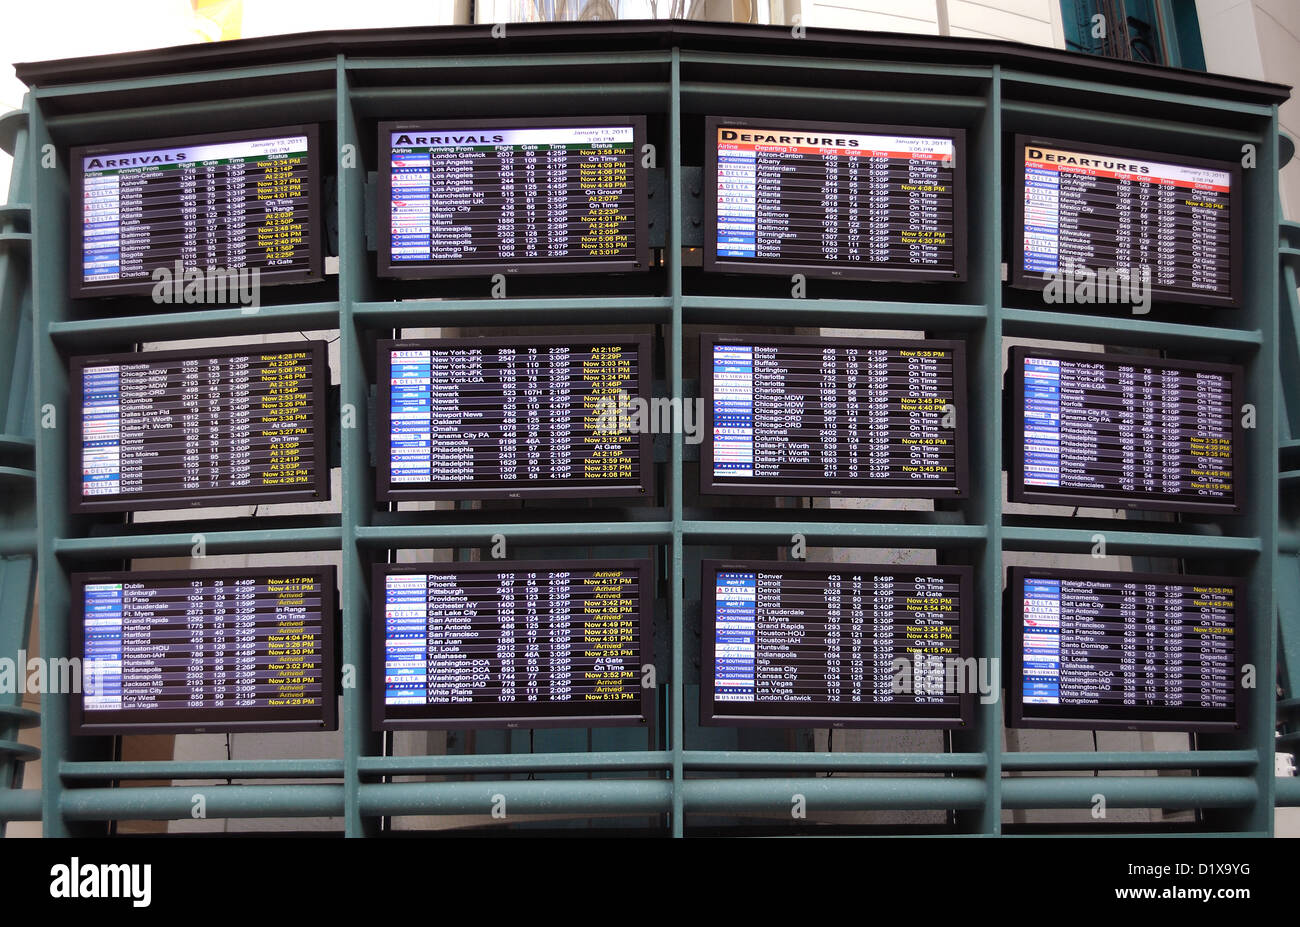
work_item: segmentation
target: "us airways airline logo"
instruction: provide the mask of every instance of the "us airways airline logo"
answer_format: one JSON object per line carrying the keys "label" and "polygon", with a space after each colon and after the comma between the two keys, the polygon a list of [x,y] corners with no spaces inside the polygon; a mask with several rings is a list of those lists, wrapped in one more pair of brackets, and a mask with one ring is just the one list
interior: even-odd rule
{"label": "us airways airline logo", "polygon": [[400,134],[394,138],[392,144],[397,146],[463,144],[496,144],[503,143],[505,139],[502,134],[473,133],[475,134],[452,134],[418,135]]}
{"label": "us airways airline logo", "polygon": [[130,899],[135,908],[148,907],[151,903],[151,864],[104,864],[82,863],[74,855],[68,864],[57,864],[51,868],[50,896],[57,899]]}
{"label": "us airways airline logo", "polygon": [[182,162],[187,160],[187,155],[184,151],[172,153],[103,158],[95,157],[88,159],[85,165],[85,170],[94,170]]}

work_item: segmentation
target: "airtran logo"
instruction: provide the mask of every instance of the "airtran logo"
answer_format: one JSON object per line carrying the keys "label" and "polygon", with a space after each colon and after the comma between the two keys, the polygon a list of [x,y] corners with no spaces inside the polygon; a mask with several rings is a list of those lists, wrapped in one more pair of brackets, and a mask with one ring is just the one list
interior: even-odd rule
{"label": "airtran logo", "polygon": [[176,153],[145,155],[137,155],[115,158],[90,158],[84,169],[90,170],[127,167],[178,162],[187,160],[187,154],[183,152]]}
{"label": "airtran logo", "polygon": [[57,864],[51,868],[50,894],[52,898],[67,899],[131,899],[134,908],[148,907],[151,903],[151,864],[103,864],[81,863],[78,857],[72,857],[68,864]]}
{"label": "airtran logo", "polygon": [[1139,162],[1127,162],[1104,158],[1091,157],[1070,153],[1050,151],[1028,147],[1026,153],[1026,158],[1030,160],[1069,165],[1089,168],[1146,174],[1150,173],[1150,166]]}
{"label": "airtran logo", "polygon": [[738,141],[751,143],[855,148],[860,146],[858,139],[825,136],[786,134],[728,129],[720,129],[721,141]]}
{"label": "airtran logo", "polygon": [[450,134],[428,135],[413,135],[401,134],[393,141],[393,145],[434,145],[457,144],[490,144],[503,143],[505,139],[502,134],[474,134],[454,135]]}

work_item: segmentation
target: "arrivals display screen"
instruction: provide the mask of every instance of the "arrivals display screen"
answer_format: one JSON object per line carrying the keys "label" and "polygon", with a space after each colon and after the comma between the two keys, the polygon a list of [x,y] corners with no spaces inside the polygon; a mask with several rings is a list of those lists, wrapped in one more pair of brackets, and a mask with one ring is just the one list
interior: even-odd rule
{"label": "arrivals display screen", "polygon": [[1042,291],[1052,274],[1073,287],[1071,299],[1084,292],[1091,271],[1119,271],[1148,281],[1151,299],[1237,306],[1241,298],[1241,207],[1239,199],[1241,168],[1236,162],[1210,160],[1018,135],[1016,139],[1015,232],[1011,277],[1014,286]]}
{"label": "arrivals display screen", "polygon": [[651,398],[653,379],[650,335],[611,335],[604,337],[551,336],[383,341],[378,344],[379,396],[378,498],[387,502],[406,499],[628,496],[652,497],[653,451],[650,429],[637,427],[637,410]]}
{"label": "arrivals display screen", "polygon": [[73,726],[77,733],[197,733],[259,730],[334,730],[337,725],[337,694],[334,643],[337,611],[335,567],[297,564],[293,567],[74,574],[71,653],[81,659],[84,691],[73,699]]}
{"label": "arrivals display screen", "polygon": [[703,565],[701,723],[731,726],[754,725],[794,727],[957,727],[968,722],[980,679],[970,674],[973,641],[970,623],[971,570],[967,567],[705,561]]}
{"label": "arrivals display screen", "polygon": [[1032,728],[1221,730],[1235,727],[1239,718],[1238,668],[1245,628],[1242,580],[1221,577],[1078,571],[1012,567],[1008,577],[1012,632],[1012,674],[1007,684],[1011,726]]}
{"label": "arrivals display screen", "polygon": [[701,336],[701,377],[706,413],[701,492],[841,496],[965,497],[967,485],[965,350],[960,341],[911,341],[764,335],[705,334]]}
{"label": "arrivals display screen", "polygon": [[640,116],[498,120],[465,119],[452,122],[384,122],[379,125],[380,179],[380,275],[395,277],[436,277],[458,275],[631,272],[647,271],[649,265],[647,175],[642,159],[646,120]]}
{"label": "arrivals display screen", "polygon": [[649,560],[379,564],[372,580],[375,728],[581,727],[648,724],[653,712],[655,688],[643,686],[643,668],[652,662],[651,608],[653,579]]}
{"label": "arrivals display screen", "polygon": [[[322,280],[323,255],[318,233],[321,217],[317,125],[300,125],[71,148],[72,266],[71,294],[78,297],[127,294],[152,294],[164,276],[178,291],[168,303],[239,303],[229,290],[252,285],[234,274],[255,270],[258,285]],[[176,280],[176,270],[222,271],[223,275],[205,273],[201,300],[192,278]],[[188,297],[181,284],[192,286]]]}
{"label": "arrivals display screen", "polygon": [[1241,468],[1241,368],[1228,365],[1087,352],[1065,352],[1017,346],[1011,349],[1009,361],[1012,443],[1009,459],[1009,495],[1013,502],[1022,502],[1233,514],[1240,506],[1237,478]]}
{"label": "arrivals display screen", "polygon": [[73,357],[70,362],[73,391],[72,441],[70,445],[71,507],[74,511],[118,511],[323,500],[330,496],[324,408],[329,372],[325,341],[299,341],[254,347],[225,347]]}
{"label": "arrivals display screen", "polygon": [[706,227],[704,270],[744,273],[789,274],[800,271],[815,276],[881,280],[960,281],[966,276],[965,132],[961,130],[707,117],[706,122]]}

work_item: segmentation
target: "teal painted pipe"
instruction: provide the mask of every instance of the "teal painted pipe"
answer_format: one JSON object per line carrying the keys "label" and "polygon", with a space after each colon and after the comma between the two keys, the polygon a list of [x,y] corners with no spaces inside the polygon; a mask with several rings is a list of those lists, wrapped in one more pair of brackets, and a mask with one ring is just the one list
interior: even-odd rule
{"label": "teal painted pipe", "polygon": [[169,761],[65,762],[60,765],[60,775],[64,782],[86,780],[277,778],[342,778],[344,767],[342,759],[267,759],[263,760]]}
{"label": "teal painted pipe", "polygon": [[1026,771],[1145,769],[1191,769],[1254,768],[1259,758],[1254,750],[1204,750],[1202,751],[1080,752],[1004,753],[1002,765],[1003,770]]}
{"label": "teal painted pipe", "polygon": [[1259,790],[1254,780],[1244,777],[1172,776],[1105,777],[1075,776],[1071,777],[1015,777],[1002,779],[1003,808],[1012,809],[1091,808],[1097,794],[1104,796],[1106,805],[1116,807],[1185,808],[1250,808],[1259,799]]}
{"label": "teal painted pipe", "polygon": [[767,812],[789,815],[801,795],[806,812],[899,809],[916,810],[977,809],[983,806],[988,791],[981,778],[817,778],[745,779],[689,779],[682,783],[687,813]]}
{"label": "teal painted pipe", "polygon": [[673,787],[667,780],[608,779],[604,780],[539,780],[376,784],[360,786],[360,812],[367,816],[389,816],[423,814],[480,814],[490,821],[494,806],[507,820],[513,815],[562,814],[659,814],[670,810]]}
{"label": "teal painted pipe", "polygon": [[798,318],[801,325],[813,325],[820,321],[832,326],[844,326],[856,321],[867,327],[911,329],[930,326],[957,329],[969,329],[983,323],[988,313],[983,305],[903,303],[862,300],[822,299],[796,300],[689,295],[682,298],[683,310],[688,321],[746,324],[777,319]]}
{"label": "teal painted pipe", "polygon": [[866,772],[980,772],[987,768],[987,757],[981,754],[941,753],[790,753],[770,751],[688,751],[685,755],[685,767],[691,770],[732,770],[811,773],[824,770]]}
{"label": "teal painted pipe", "polygon": [[200,795],[205,818],[318,817],[340,817],[344,812],[344,786],[311,784],[264,786],[225,785],[176,787],[102,788],[71,789],[63,791],[60,809],[64,819],[71,821],[140,820],[175,820],[192,818]]}
{"label": "teal painted pipe", "polygon": [[854,546],[905,546],[945,548],[974,546],[984,541],[984,530],[981,526],[946,524],[905,523],[835,522],[800,521],[792,519],[788,521],[761,521],[747,522],[688,520],[682,525],[686,543],[699,544],[717,543],[738,544],[765,542],[788,545],[793,533],[802,533],[810,545],[835,544]]}
{"label": "teal painted pipe", "polygon": [[1264,340],[1260,329],[1232,329],[1204,326],[1187,326],[1170,323],[1154,322],[1125,318],[1120,326],[1112,318],[1036,310],[1003,308],[1001,312],[1006,336],[1070,340],[1146,348],[1158,343],[1162,348],[1222,352],[1244,355],[1257,350]]}
{"label": "teal painted pipe", "polygon": [[268,552],[336,550],[340,547],[340,529],[332,527],[203,532],[201,522],[194,522],[192,530],[182,534],[150,534],[58,539],[54,544],[54,552],[64,560],[91,559],[107,557],[118,558],[176,556],[189,557],[201,534],[207,556]]}
{"label": "teal painted pipe", "polygon": [[1275,777],[1275,788],[1276,802],[1278,806],[1293,807],[1300,806],[1300,778],[1292,777]]}
{"label": "teal painted pipe", "polygon": [[[593,66],[610,65],[621,68],[638,64],[668,64],[671,59],[671,51],[654,51],[634,52],[630,51],[615,54],[603,53],[580,54],[570,53],[493,56],[492,61],[493,66],[514,68],[525,67],[537,68],[561,66]],[[413,58],[361,57],[344,59],[344,67],[349,71],[373,69],[382,70],[413,70],[474,69],[483,68],[484,58],[469,56],[435,56]]]}
{"label": "teal painted pipe", "polygon": [[39,790],[33,789],[0,789],[0,822],[17,821],[37,821],[41,819],[41,794]]}
{"label": "teal painted pipe", "polygon": [[123,132],[133,123],[143,132],[165,120],[173,122],[183,118],[203,119],[212,124],[251,118],[261,118],[273,124],[283,120],[289,123],[296,115],[298,119],[320,118],[310,115],[326,106],[333,108],[335,95],[333,90],[313,90],[294,93],[256,95],[240,99],[204,100],[193,102],[174,102],[163,105],[124,110],[95,110],[91,112],[70,114],[48,118],[45,123],[61,133],[89,136],[116,125]]}
{"label": "teal painted pipe", "polygon": [[671,755],[668,751],[618,752],[558,754],[515,754],[361,757],[358,763],[359,772],[368,775],[473,775],[522,772],[578,772],[663,770],[671,767]]}
{"label": "teal painted pipe", "polygon": [[671,539],[671,526],[668,522],[651,521],[631,522],[585,522],[475,525],[465,524],[383,526],[356,526],[355,533],[358,545],[370,548],[398,548],[449,547],[461,545],[487,545],[494,534],[502,534],[511,546],[570,541],[595,544],[636,543],[659,543]]}
{"label": "teal painted pipe", "polygon": [[[256,313],[246,313],[238,308],[206,309],[172,313],[166,321],[168,339],[234,336],[306,330],[333,330],[338,326],[337,303],[326,303],[260,307]],[[60,346],[71,349],[94,351],[106,340],[127,341],[146,341],[158,338],[160,321],[157,316],[108,316],[99,318],[54,323],[49,326],[50,335]]]}
{"label": "teal painted pipe", "polygon": [[[1239,558],[1257,555],[1262,548],[1258,537],[1236,537],[1208,534],[1168,534],[1107,527],[1093,530],[1080,529],[1004,526],[1002,531],[1005,550],[1077,553],[1090,550],[1096,542],[1095,535],[1103,532],[1108,553],[1123,555],[1152,556],[1230,557]],[[1141,522],[1126,522],[1131,525]]]}
{"label": "teal painted pipe", "polygon": [[851,104],[882,106],[891,105],[925,107],[944,112],[945,117],[954,112],[979,112],[983,107],[983,101],[951,94],[946,95],[898,92],[884,92],[874,89],[844,89],[821,86],[801,87],[778,87],[771,85],[756,86],[716,82],[688,81],[682,83],[682,93],[684,98],[705,97],[711,102],[721,100],[728,103],[758,99],[776,104],[782,103],[795,106],[812,101],[830,101]]}

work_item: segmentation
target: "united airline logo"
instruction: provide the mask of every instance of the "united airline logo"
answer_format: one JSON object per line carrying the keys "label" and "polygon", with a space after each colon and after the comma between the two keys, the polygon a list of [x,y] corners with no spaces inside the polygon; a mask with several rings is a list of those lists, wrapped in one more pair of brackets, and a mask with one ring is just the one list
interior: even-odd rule
{"label": "united airline logo", "polygon": [[491,134],[479,133],[458,135],[452,134],[424,135],[414,135],[400,134],[393,141],[393,145],[435,145],[476,143],[481,144],[497,144],[505,142],[504,136],[500,134]]}

